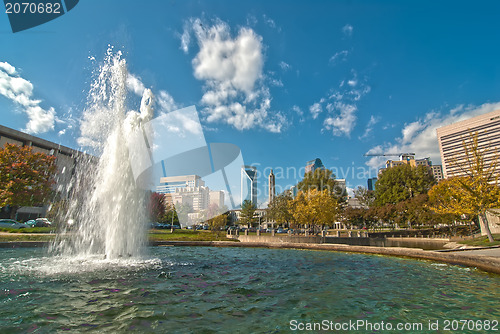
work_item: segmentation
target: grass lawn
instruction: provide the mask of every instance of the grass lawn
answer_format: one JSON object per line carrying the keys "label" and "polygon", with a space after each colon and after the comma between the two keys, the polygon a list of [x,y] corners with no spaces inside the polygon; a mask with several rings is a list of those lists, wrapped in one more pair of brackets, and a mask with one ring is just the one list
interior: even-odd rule
{"label": "grass lawn", "polygon": [[500,245],[500,234],[493,234],[494,242],[489,242],[487,236],[483,236],[471,240],[467,240],[461,241],[458,243],[473,246],[485,246],[483,247],[491,246]]}
{"label": "grass lawn", "polygon": [[211,231],[200,230],[196,231],[197,230],[178,229],[171,233],[170,230],[165,230],[153,229],[149,231],[149,240],[152,241],[235,241],[232,239],[227,239],[225,236],[225,231],[221,231],[218,235]]}
{"label": "grass lawn", "polygon": [[[224,231],[221,231],[219,235],[210,231],[179,230],[175,230],[173,234],[168,230],[158,230],[154,229],[149,231],[148,236],[150,241],[236,241],[233,239],[226,239]],[[0,229],[0,238],[0,242],[13,241],[50,241],[54,239],[56,234],[54,233],[52,228],[27,228],[23,229]]]}

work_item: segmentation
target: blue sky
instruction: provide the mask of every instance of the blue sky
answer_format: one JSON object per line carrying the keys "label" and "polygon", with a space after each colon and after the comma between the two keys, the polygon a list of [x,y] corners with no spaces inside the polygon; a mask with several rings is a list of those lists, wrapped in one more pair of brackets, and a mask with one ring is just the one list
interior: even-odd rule
{"label": "blue sky", "polygon": [[[369,175],[374,176],[385,159],[363,157],[365,152],[415,152],[417,157],[430,157],[435,164],[440,163],[435,128],[500,108],[500,29],[498,25],[499,2],[495,1],[239,1],[89,1],[81,1],[72,11],[46,24],[18,33],[12,34],[6,13],[0,14],[0,124],[78,149],[79,123],[93,76],[110,45],[123,52],[133,79],[129,85],[132,97],[134,89],[151,88],[156,96],[161,98],[163,111],[195,105],[199,113],[207,142],[230,142],[241,148],[245,163],[256,165],[261,172],[274,168],[279,188],[284,189],[300,180],[305,162],[318,157],[352,188],[365,184]],[[265,175],[259,174],[260,201],[264,201]]]}

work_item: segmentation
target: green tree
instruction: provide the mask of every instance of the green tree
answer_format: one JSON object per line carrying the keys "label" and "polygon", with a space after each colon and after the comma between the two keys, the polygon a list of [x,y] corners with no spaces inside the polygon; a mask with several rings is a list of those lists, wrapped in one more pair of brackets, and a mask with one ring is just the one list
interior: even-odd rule
{"label": "green tree", "polygon": [[407,164],[385,169],[380,175],[377,182],[377,186],[375,190],[375,197],[374,204],[377,206],[382,206],[386,204],[396,204],[402,201],[406,200],[419,194],[425,194],[435,184],[435,180],[430,171],[426,166],[421,166],[413,167]]}
{"label": "green tree", "polygon": [[343,189],[338,183],[335,179],[335,174],[331,170],[327,169],[319,169],[319,168],[312,172],[305,173],[304,178],[297,184],[297,188],[299,191],[306,192],[310,190],[315,189],[321,192],[322,191],[327,190],[330,195],[338,199],[345,199],[346,195],[347,195]]}
{"label": "green tree", "polygon": [[257,207],[249,200],[245,200],[242,204],[240,218],[240,223],[249,227],[251,227],[253,222],[255,222],[255,214]]}
{"label": "green tree", "polygon": [[52,188],[55,182],[54,177],[56,172],[55,157],[40,152],[34,153],[31,148],[26,146],[22,147],[14,144],[6,144],[4,148],[0,150],[0,207],[10,206],[11,210],[11,218],[15,219],[18,208],[25,206],[30,206],[46,204],[53,193]]}
{"label": "green tree", "polygon": [[354,196],[359,200],[360,204],[367,208],[371,207],[373,204],[375,200],[375,195],[374,191],[368,189],[361,186],[358,186],[354,191]]}
{"label": "green tree", "polygon": [[290,202],[293,198],[289,191],[286,191],[274,197],[273,200],[268,206],[266,213],[268,219],[282,225],[289,224],[293,217],[292,212],[290,206]]}

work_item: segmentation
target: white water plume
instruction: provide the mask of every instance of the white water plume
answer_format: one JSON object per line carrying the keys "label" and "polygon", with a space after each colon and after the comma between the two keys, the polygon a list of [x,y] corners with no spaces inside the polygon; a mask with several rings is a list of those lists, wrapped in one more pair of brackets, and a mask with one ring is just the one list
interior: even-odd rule
{"label": "white water plume", "polygon": [[143,137],[147,137],[147,126],[142,126],[153,118],[153,95],[150,89],[145,89],[141,102],[140,113],[133,111],[127,111],[127,96],[126,81],[128,73],[126,63],[119,52],[115,54],[109,49],[97,77],[91,86],[87,106],[81,122],[81,136],[78,141],[84,147],[89,147],[96,156],[84,155],[78,158],[77,172],[72,183],[66,212],[61,220],[69,223],[66,229],[52,246],[52,251],[61,254],[82,256],[101,255],[107,259],[115,259],[123,257],[136,257],[141,255],[143,247],[146,241],[147,205],[146,191],[137,187],[132,170],[131,162],[135,164],[133,152],[143,150],[144,140],[135,142],[138,133]]}

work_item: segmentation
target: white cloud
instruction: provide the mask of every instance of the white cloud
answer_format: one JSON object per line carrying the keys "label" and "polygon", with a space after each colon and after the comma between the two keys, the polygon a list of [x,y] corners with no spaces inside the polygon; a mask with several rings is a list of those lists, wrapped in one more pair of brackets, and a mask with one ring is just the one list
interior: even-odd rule
{"label": "white cloud", "polygon": [[327,130],[331,130],[334,136],[345,136],[349,137],[356,123],[357,116],[356,115],[357,107],[353,104],[344,103],[340,102],[336,102],[331,104],[332,110],[338,111],[337,115],[328,117],[324,121],[324,125]]}
{"label": "white cloud", "polygon": [[268,26],[272,28],[276,28],[276,24],[274,20],[268,17],[264,14],[263,17],[264,21]]}
{"label": "white cloud", "polygon": [[143,96],[142,95],[145,89],[144,85],[139,78],[134,75],[129,73],[126,80],[126,84],[127,88],[139,96]]}
{"label": "white cloud", "polygon": [[167,92],[165,90],[161,90],[156,98],[157,103],[161,112],[165,113],[173,111],[179,109],[180,107],[174,100],[172,96]]}
{"label": "white cloud", "polygon": [[347,25],[343,26],[342,31],[344,35],[349,37],[352,36],[353,32],[353,26],[349,24],[345,24]]}
{"label": "white cloud", "polygon": [[323,110],[323,104],[327,103],[325,106],[327,113],[323,122],[323,130],[331,131],[334,136],[343,136],[350,137],[351,133],[355,127],[357,119],[358,103],[364,95],[368,94],[371,90],[370,86],[366,85],[366,79],[359,80],[356,71],[352,70],[352,79],[344,80],[340,81],[339,89],[333,89],[326,98],[322,98],[319,102],[312,105],[310,109],[313,119],[316,119]]}
{"label": "white cloud", "polygon": [[292,108],[292,110],[296,112],[299,116],[303,116],[304,114],[300,107],[296,105],[295,104]]}
{"label": "white cloud", "polygon": [[[219,19],[212,25],[204,23],[198,18],[190,21],[183,34],[193,34],[198,44],[199,50],[192,62],[195,77],[199,80],[204,81],[204,94],[201,99],[207,122],[225,122],[239,130],[243,130],[260,127],[272,132],[279,132],[286,122],[282,114],[276,113],[270,116],[271,98],[269,90],[265,83],[265,78],[263,74],[264,60],[262,37],[258,35],[250,28],[240,28],[236,36],[232,37],[230,27]],[[281,80],[271,80],[271,84],[281,86]]]}
{"label": "white cloud", "polygon": [[[432,111],[426,114],[424,117],[405,125],[401,131],[401,136],[394,139],[394,141],[373,147],[367,152],[371,154],[388,153],[405,153],[410,152],[416,154],[416,158],[421,158],[430,157],[433,164],[439,164],[441,160],[438,143],[436,130],[437,128],[451,124],[496,110],[500,109],[500,102],[488,103],[478,106],[458,106],[449,110],[448,112],[438,112]],[[377,168],[382,166],[388,157],[373,157],[365,163],[371,167]]]}
{"label": "white cloud", "polygon": [[289,71],[287,70],[291,69],[291,65],[290,65],[287,63],[283,61],[282,60],[279,64],[280,68],[284,71]]}
{"label": "white cloud", "polygon": [[54,129],[56,114],[54,108],[44,109],[40,106],[41,100],[33,100],[33,86],[31,82],[20,77],[14,66],[11,65],[6,62],[0,62],[0,94],[8,98],[21,107],[21,108],[27,115],[29,120],[24,131],[35,134],[47,132]]}
{"label": "white cloud", "polygon": [[380,118],[375,116],[371,115],[370,119],[365,129],[365,131],[363,135],[358,138],[361,140],[368,138],[371,134],[372,134],[374,126],[380,121]]}
{"label": "white cloud", "polygon": [[349,53],[347,50],[343,50],[336,53],[331,57],[329,61],[331,64],[335,64],[341,62],[346,61]]}
{"label": "white cloud", "polygon": [[323,111],[321,103],[315,103],[309,107],[309,110],[312,115],[313,119],[316,119],[321,112],[322,114],[322,110]]}

